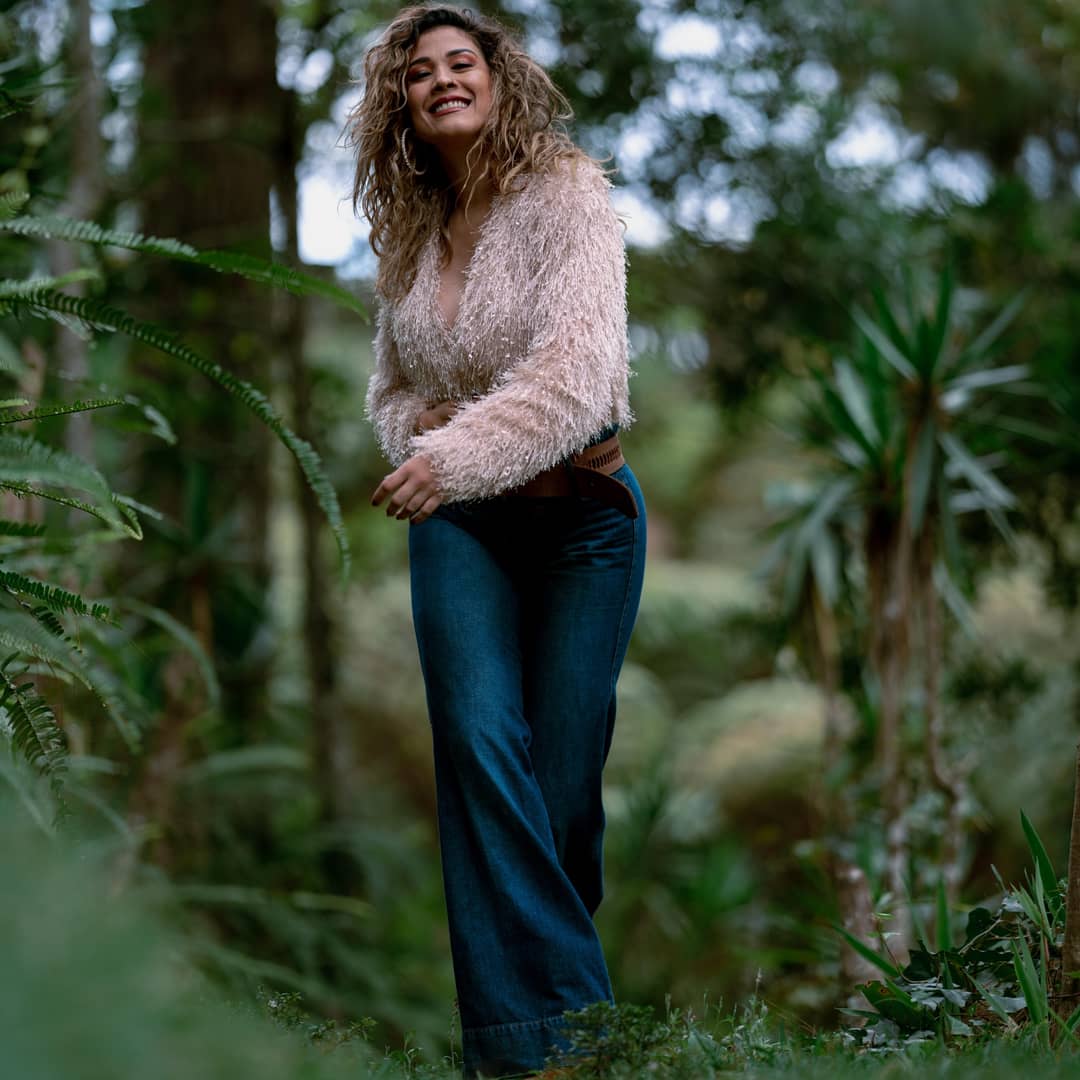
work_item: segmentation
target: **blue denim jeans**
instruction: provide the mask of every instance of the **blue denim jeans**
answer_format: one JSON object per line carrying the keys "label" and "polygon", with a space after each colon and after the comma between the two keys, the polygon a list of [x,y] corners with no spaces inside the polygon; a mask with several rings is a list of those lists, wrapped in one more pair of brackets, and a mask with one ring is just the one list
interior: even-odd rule
{"label": "blue denim jeans", "polygon": [[613,476],[630,487],[640,508],[636,520],[589,498],[509,496],[441,507],[427,521],[409,528],[413,614],[433,736],[440,846],[467,1077],[518,1074],[540,1068],[552,1049],[564,1049],[562,1012],[612,998],[610,981],[592,917],[603,893],[601,772],[611,741],[615,712],[615,686],[636,615],[643,581],[646,538],[644,501],[629,465]]}

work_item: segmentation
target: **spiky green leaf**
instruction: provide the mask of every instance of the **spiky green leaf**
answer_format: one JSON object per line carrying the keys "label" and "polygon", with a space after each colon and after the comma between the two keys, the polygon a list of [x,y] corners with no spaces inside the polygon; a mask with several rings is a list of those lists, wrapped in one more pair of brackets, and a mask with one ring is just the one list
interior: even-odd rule
{"label": "spiky green leaf", "polygon": [[1010,508],[1015,505],[1015,498],[980,461],[973,456],[954,434],[942,431],[939,435],[939,443],[956,472],[963,476],[987,501],[988,505],[993,507]]}
{"label": "spiky green leaf", "polygon": [[834,926],[836,931],[860,956],[879,969],[887,976],[895,978],[902,975],[900,968],[868,946],[858,938],[839,926]]}
{"label": "spiky green leaf", "polygon": [[1037,969],[1025,939],[1022,935],[1012,940],[1011,945],[1015,973],[1024,997],[1031,1020],[1036,1025],[1042,1024],[1047,1018],[1049,1006],[1045,984]]}
{"label": "spiky green leaf", "polygon": [[880,442],[880,433],[873,419],[867,388],[848,362],[840,360],[835,363],[835,385],[848,414],[866,446],[875,448]]}
{"label": "spiky green leaf", "polygon": [[1027,299],[1029,289],[1025,288],[1014,297],[982,333],[963,351],[959,360],[959,366],[965,366],[982,356],[994,345],[1020,312]]}
{"label": "spiky green leaf", "polygon": [[852,316],[858,327],[879,352],[905,379],[915,380],[918,374],[911,362],[897,347],[882,329],[860,308],[856,306],[852,311]]}
{"label": "spiky green leaf", "polygon": [[1040,880],[1044,891],[1047,896],[1054,896],[1058,891],[1058,878],[1055,872],[1051,858],[1036,829],[1022,809],[1020,813],[1022,827]]}

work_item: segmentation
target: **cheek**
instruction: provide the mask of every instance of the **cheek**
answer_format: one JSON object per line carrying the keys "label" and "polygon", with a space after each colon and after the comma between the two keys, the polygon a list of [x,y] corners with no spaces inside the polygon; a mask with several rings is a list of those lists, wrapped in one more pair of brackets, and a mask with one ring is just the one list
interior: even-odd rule
{"label": "cheek", "polygon": [[408,114],[413,127],[416,128],[425,115],[419,100],[421,96],[418,90],[414,89],[410,89],[407,94],[406,103]]}

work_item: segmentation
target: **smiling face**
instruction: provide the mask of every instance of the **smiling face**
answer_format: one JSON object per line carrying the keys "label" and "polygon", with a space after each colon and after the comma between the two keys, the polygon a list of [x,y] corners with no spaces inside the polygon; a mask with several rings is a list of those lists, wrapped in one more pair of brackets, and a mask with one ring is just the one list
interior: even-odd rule
{"label": "smiling face", "polygon": [[406,77],[407,105],[415,137],[444,154],[454,153],[471,145],[483,128],[491,108],[491,76],[489,68],[476,41],[464,31],[452,26],[440,26],[425,32],[419,37],[410,54]]}

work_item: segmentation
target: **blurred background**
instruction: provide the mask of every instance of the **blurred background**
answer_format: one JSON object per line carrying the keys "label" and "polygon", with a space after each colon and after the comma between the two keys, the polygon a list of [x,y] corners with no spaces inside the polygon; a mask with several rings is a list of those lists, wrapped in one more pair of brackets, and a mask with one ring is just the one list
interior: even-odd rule
{"label": "blurred background", "polygon": [[[992,897],[1026,865],[1021,809],[1063,867],[1080,722],[1080,305],[1080,7],[1066,0],[512,0],[476,6],[509,22],[573,102],[575,138],[609,165],[628,244],[635,422],[624,442],[649,504],[650,551],[643,605],[619,688],[620,713],[607,775],[607,896],[598,917],[618,998],[646,1003],[738,1002],[756,991],[794,1025],[831,1026],[861,971],[832,927],[902,950],[931,924],[940,898],[955,912]],[[68,274],[68,291],[157,327],[256,387],[318,453],[339,496],[353,566],[346,582],[328,522],[289,454],[236,398],[93,313],[52,321],[0,309],[0,370],[6,402],[123,397],[126,407],[37,422],[34,437],[98,473],[142,518],[142,542],[73,509],[3,494],[5,519],[47,527],[46,538],[0,534],[3,564],[110,604],[117,621],[76,634],[95,692],[36,654],[27,671],[64,737],[48,754],[18,738],[10,693],[0,703],[9,809],[46,843],[59,831],[107,845],[115,890],[150,881],[165,889],[201,968],[239,999],[263,986],[299,992],[312,1012],[339,1019],[373,1016],[390,1043],[410,1032],[432,1057],[446,1049],[454,997],[437,854],[429,737],[409,610],[405,529],[367,504],[385,468],[362,414],[373,327],[359,310],[124,247],[47,238],[7,222],[0,234],[5,280]],[[0,199],[24,216],[64,215],[113,229],[261,256],[341,286],[373,314],[373,257],[351,207],[352,160],[342,133],[365,49],[399,5],[347,0],[2,0],[0,17]],[[0,617],[4,651],[21,650]]]}

